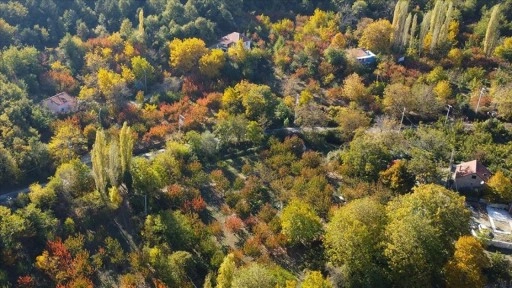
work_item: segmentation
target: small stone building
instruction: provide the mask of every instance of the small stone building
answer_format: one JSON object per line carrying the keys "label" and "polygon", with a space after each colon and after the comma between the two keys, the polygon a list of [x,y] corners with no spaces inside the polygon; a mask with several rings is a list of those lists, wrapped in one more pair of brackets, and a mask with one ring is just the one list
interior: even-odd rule
{"label": "small stone building", "polygon": [[41,105],[49,110],[55,114],[66,114],[71,112],[75,112],[77,109],[77,102],[76,98],[71,96],[65,92],[60,92],[62,93],[57,94],[46,99],[41,102]]}
{"label": "small stone building", "polygon": [[472,160],[474,161],[464,162],[459,164],[454,167],[453,171],[452,178],[454,182],[455,189],[459,191],[476,191],[480,192],[491,176],[491,172],[483,165],[477,160]]}
{"label": "small stone building", "polygon": [[241,40],[243,43],[245,49],[249,50],[251,47],[251,40],[242,34],[237,32],[234,32],[229,34],[222,37],[219,41],[216,47],[225,51],[230,47],[234,46],[237,42]]}
{"label": "small stone building", "polygon": [[366,49],[360,48],[354,48],[352,49],[348,49],[346,52],[347,55],[358,60],[361,64],[371,64],[375,62],[377,57],[376,56],[372,51]]}

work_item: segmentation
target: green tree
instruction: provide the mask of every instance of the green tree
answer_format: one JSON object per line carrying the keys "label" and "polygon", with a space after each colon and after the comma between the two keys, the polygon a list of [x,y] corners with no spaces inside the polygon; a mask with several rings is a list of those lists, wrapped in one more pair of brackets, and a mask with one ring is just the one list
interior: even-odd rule
{"label": "green tree", "polygon": [[215,125],[214,134],[218,137],[220,141],[220,145],[226,146],[231,144],[236,145],[246,140],[246,131],[248,124],[248,120],[242,115],[233,116],[231,115],[224,119],[219,119]]}
{"label": "green tree", "polygon": [[19,179],[21,172],[15,160],[10,151],[3,147],[3,143],[0,143],[0,184],[5,185],[12,184],[16,183],[17,179]]}
{"label": "green tree", "polygon": [[30,201],[36,205],[38,207],[45,209],[50,209],[56,203],[57,197],[57,196],[54,190],[52,189],[43,188],[40,184],[32,184],[29,188],[29,192],[28,194]]}
{"label": "green tree", "polygon": [[14,46],[12,46],[0,53],[0,72],[12,79],[21,80],[28,86],[28,91],[31,93],[38,93],[40,90],[38,79],[38,75],[42,72],[42,67],[39,61],[39,51],[33,47],[25,47],[21,48]]}
{"label": "green tree", "polygon": [[86,164],[77,159],[75,159],[67,163],[60,165],[45,189],[54,189],[54,190],[71,196],[71,198],[78,198],[92,191],[95,186],[95,181],[90,169]]}
{"label": "green tree", "polygon": [[441,268],[453,252],[454,243],[459,237],[468,233],[469,212],[465,207],[464,197],[435,184],[417,186],[413,193],[397,197],[386,206],[389,222],[385,228],[386,242],[385,254],[391,271],[390,276],[396,286],[403,287],[419,286],[426,287],[441,282]]}
{"label": "green tree", "polygon": [[288,273],[281,268],[277,267],[266,266],[261,264],[256,263],[252,263],[249,265],[241,268],[236,271],[233,277],[232,288],[273,288],[277,286],[280,287],[284,286],[286,280],[291,280],[292,276],[290,277],[289,273]]}
{"label": "green tree", "polygon": [[447,252],[443,251],[442,246],[442,240],[438,235],[438,229],[426,218],[419,214],[411,214],[399,220],[395,219],[397,216],[390,213],[390,222],[386,228],[387,247],[385,253],[390,270],[390,277],[395,287],[409,287],[413,286],[430,287],[435,283],[441,281],[440,273],[440,269],[447,258]]}
{"label": "green tree", "polygon": [[131,162],[131,169],[130,167],[133,182],[132,185],[134,189],[137,193],[149,195],[153,194],[158,189],[163,187],[162,179],[154,168],[149,161],[144,158],[136,157]]}
{"label": "green tree", "polygon": [[424,38],[423,44],[428,43],[427,47],[429,48],[431,53],[442,44],[448,40],[448,31],[452,20],[453,6],[453,1],[436,0],[435,4],[429,19],[426,20],[431,22],[429,24],[428,41]]}
{"label": "green tree", "polygon": [[318,238],[322,232],[322,225],[321,220],[310,205],[299,200],[294,199],[282,210],[281,220],[282,232],[287,238],[289,243],[294,245],[299,244],[307,245]]}
{"label": "green tree", "polygon": [[29,235],[29,231],[30,223],[18,214],[13,213],[10,209],[4,206],[0,206],[0,252],[2,255],[2,266],[10,266],[16,263],[17,257],[23,256],[21,252],[18,256],[17,254],[18,250],[21,250],[22,246],[20,240],[24,237]]}
{"label": "green tree", "polygon": [[489,265],[485,272],[486,277],[488,280],[488,284],[495,285],[500,286],[498,285],[505,286],[509,284],[512,279],[512,266],[509,260],[504,255],[499,252],[493,252],[488,254],[489,261]]}
{"label": "green tree", "polygon": [[126,260],[126,255],[125,257],[124,252],[121,245],[118,240],[109,236],[104,240],[106,256],[110,264],[115,265],[119,265],[123,264]]}
{"label": "green tree", "polygon": [[359,178],[368,181],[376,181],[378,178],[379,172],[385,170],[391,159],[391,155],[388,149],[381,140],[370,135],[362,134],[364,135],[358,135],[351,141],[349,146],[342,151],[341,155],[341,159],[343,163],[342,167],[343,173],[349,176]]}
{"label": "green tree", "polygon": [[384,229],[386,225],[386,216],[385,207],[375,200],[368,198],[353,201],[337,210],[328,224],[326,230],[325,239],[325,243],[330,262],[341,268],[345,287],[386,287],[384,252],[383,242],[384,240]]}
{"label": "green tree", "polygon": [[243,81],[232,87],[230,87],[225,90],[222,98],[222,108],[231,114],[244,114],[248,120],[259,121],[259,123],[263,125],[268,124],[263,121],[273,119],[275,107],[277,103],[274,100],[275,96],[272,92],[269,86],[254,84],[247,81]]}
{"label": "green tree", "polygon": [[247,137],[248,141],[252,142],[256,146],[261,144],[265,137],[263,129],[256,121],[249,121],[246,129]]}
{"label": "green tree", "polygon": [[496,89],[493,96],[492,101],[496,105],[498,116],[502,119],[509,121],[512,119],[512,98],[511,85],[507,85],[505,86],[501,86]]}
{"label": "green tree", "polygon": [[144,88],[147,90],[148,85],[151,85],[155,79],[155,68],[144,58],[140,56],[136,56],[131,59],[131,61],[132,71],[134,75],[136,80],[144,84]]}

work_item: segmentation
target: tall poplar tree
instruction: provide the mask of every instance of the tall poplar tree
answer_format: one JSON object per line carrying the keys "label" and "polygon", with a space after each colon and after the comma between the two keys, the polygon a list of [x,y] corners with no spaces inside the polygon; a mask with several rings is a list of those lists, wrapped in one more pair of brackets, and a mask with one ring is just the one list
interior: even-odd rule
{"label": "tall poplar tree", "polygon": [[420,26],[419,43],[419,51],[420,55],[423,50],[425,39],[427,35],[430,28],[430,22],[432,11],[428,11],[424,16],[422,22]]}
{"label": "tall poplar tree", "polygon": [[490,56],[494,50],[499,34],[498,36],[499,31],[498,30],[500,15],[501,10],[500,9],[500,4],[498,4],[493,7],[488,25],[487,26],[484,42],[484,53],[488,56]]}
{"label": "tall poplar tree", "polygon": [[409,41],[409,48],[413,48],[416,41],[415,34],[416,36],[417,24],[417,14],[414,14],[412,21],[410,32]]}
{"label": "tall poplar tree", "polygon": [[[392,25],[394,30],[393,39],[393,44],[395,48],[401,48],[402,46],[404,33],[405,29],[408,29],[406,22],[406,20],[408,17],[408,12],[409,0],[401,0],[397,2],[395,7]],[[410,26],[410,21],[409,24]]]}
{"label": "tall poplar tree", "polygon": [[107,184],[107,175],[106,171],[107,163],[107,155],[106,151],[107,149],[107,145],[105,137],[105,134],[103,130],[98,130],[96,133],[96,138],[91,153],[91,158],[93,175],[97,189],[104,197],[105,193]]}
{"label": "tall poplar tree", "polygon": [[409,40],[409,30],[411,27],[412,18],[412,14],[410,13],[409,13],[406,19],[404,28],[402,33],[402,37],[401,48],[406,46]]}
{"label": "tall poplar tree", "polygon": [[108,153],[108,165],[107,169],[109,181],[112,186],[118,186],[119,182],[119,178],[121,170],[121,168],[119,148],[117,141],[112,141],[109,146]]}
{"label": "tall poplar tree", "polygon": [[218,275],[216,281],[217,279],[217,288],[230,288],[232,287],[232,283],[233,277],[235,270],[236,267],[234,259],[234,255],[231,253],[226,256],[223,261],[219,269]]}
{"label": "tall poplar tree", "polygon": [[130,167],[131,161],[134,142],[132,135],[132,131],[125,121],[122,127],[119,136],[119,151],[121,162],[121,172],[123,175],[128,172],[130,172]]}

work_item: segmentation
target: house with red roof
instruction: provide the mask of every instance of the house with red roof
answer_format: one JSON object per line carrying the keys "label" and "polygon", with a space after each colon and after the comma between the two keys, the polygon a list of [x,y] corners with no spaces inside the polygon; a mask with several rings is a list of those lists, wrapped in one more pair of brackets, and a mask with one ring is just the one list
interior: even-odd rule
{"label": "house with red roof", "polygon": [[474,161],[464,162],[456,165],[452,175],[455,187],[459,191],[471,191],[480,190],[488,181],[492,174],[486,167],[477,160],[472,160]]}
{"label": "house with red roof", "polygon": [[78,106],[76,98],[71,96],[65,92],[61,92],[42,101],[40,104],[54,114],[65,114],[76,111]]}
{"label": "house with red roof", "polygon": [[222,37],[219,41],[216,47],[225,51],[230,47],[235,46],[238,41],[242,41],[245,49],[251,49],[251,40],[241,33],[235,32],[229,34]]}

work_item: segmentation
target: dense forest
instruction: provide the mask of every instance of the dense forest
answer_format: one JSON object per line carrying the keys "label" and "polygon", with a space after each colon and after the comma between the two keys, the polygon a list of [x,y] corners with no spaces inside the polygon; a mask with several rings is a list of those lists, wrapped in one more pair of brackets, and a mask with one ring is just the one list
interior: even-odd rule
{"label": "dense forest", "polygon": [[[510,204],[512,195],[512,0],[313,0],[261,1],[239,0],[68,0],[1,0],[0,5],[0,195],[16,195],[0,202],[0,287],[217,287],[221,288],[366,287],[512,287],[512,264],[509,256],[491,250],[484,234],[475,238],[470,232],[471,213],[466,200]],[[494,174],[478,193],[462,193],[453,185],[450,168],[454,164],[477,159]],[[76,100],[76,110],[57,114],[44,104],[51,96],[64,92]],[[241,40],[222,47],[219,43],[224,35],[238,31]],[[361,51],[374,54],[367,63],[357,57]]]}

